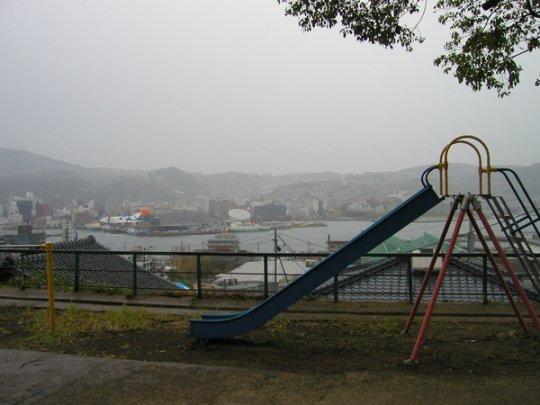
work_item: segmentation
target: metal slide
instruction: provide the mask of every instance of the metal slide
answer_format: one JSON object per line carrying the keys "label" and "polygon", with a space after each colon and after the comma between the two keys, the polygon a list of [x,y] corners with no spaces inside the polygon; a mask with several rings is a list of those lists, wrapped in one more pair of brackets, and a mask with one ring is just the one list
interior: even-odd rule
{"label": "metal slide", "polygon": [[424,183],[425,187],[372,225],[353,239],[347,244],[272,296],[259,304],[243,312],[219,316],[207,316],[202,319],[191,321],[191,336],[201,339],[224,338],[236,336],[250,331],[261,326],[322,284],[394,234],[435,206],[443,199],[434,192],[431,186]]}

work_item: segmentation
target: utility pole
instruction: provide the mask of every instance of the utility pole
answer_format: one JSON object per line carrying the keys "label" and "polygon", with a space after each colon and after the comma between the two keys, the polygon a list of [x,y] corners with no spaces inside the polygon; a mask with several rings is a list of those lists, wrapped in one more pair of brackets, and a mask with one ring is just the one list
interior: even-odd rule
{"label": "utility pole", "polygon": [[327,236],[327,251],[330,251],[330,247],[331,237],[329,233]]}

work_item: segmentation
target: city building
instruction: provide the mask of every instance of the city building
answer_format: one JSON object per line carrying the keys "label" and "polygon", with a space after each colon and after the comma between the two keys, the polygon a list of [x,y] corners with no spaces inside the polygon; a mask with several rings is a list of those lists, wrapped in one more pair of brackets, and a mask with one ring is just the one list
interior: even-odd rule
{"label": "city building", "polygon": [[17,226],[23,224],[23,216],[16,211],[10,213],[7,218],[7,225]]}
{"label": "city building", "polygon": [[43,218],[47,217],[50,215],[50,211],[49,206],[47,203],[37,203],[35,207],[36,215],[36,217]]}
{"label": "city building", "polygon": [[53,216],[56,218],[71,217],[72,212],[71,209],[68,208],[64,206],[63,207],[56,209]]}
{"label": "city building", "polygon": [[30,200],[16,200],[16,205],[18,213],[22,216],[22,222],[26,224],[29,224],[32,218],[33,204],[34,203]]}
{"label": "city building", "polygon": [[45,242],[46,236],[44,232],[33,232],[31,225],[18,225],[17,230],[17,234],[5,234],[0,237],[0,245],[39,245]]}
{"label": "city building", "polygon": [[159,220],[162,225],[200,225],[208,223],[208,213],[201,211],[186,210],[174,209],[165,211],[157,212],[153,215]]}
{"label": "city building", "polygon": [[208,203],[209,210],[208,211],[210,218],[215,219],[225,220],[228,216],[228,212],[235,207],[235,203],[233,200],[221,199],[210,199]]}
{"label": "city building", "polygon": [[288,219],[287,212],[287,208],[285,205],[276,203],[269,203],[271,204],[258,205],[254,206],[253,211],[253,217],[260,221],[277,221],[284,220]]}

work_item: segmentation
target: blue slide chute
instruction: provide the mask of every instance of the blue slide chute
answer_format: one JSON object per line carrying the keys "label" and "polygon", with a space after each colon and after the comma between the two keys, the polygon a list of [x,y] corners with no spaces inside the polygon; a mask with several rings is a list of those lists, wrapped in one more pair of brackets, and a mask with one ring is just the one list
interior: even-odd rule
{"label": "blue slide chute", "polygon": [[250,331],[261,326],[325,282],[396,233],[438,204],[443,199],[434,192],[432,187],[428,185],[373,224],[340,249],[327,257],[308,271],[272,296],[255,306],[245,311],[234,314],[215,316],[203,316],[203,319],[191,321],[191,336],[202,339],[225,338],[236,336]]}

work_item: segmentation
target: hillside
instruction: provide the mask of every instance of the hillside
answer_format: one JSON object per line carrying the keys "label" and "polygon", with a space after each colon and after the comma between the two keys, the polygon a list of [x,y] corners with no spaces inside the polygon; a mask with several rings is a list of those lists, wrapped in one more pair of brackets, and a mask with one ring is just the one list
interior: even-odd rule
{"label": "hillside", "polygon": [[[23,151],[0,148],[0,202],[5,202],[11,193],[22,195],[27,191],[33,191],[38,197],[47,198],[58,196],[69,199],[112,201],[126,199],[145,201],[190,199],[203,195],[213,198],[245,198],[258,199],[265,196],[277,200],[290,200],[295,198],[342,197],[355,199],[359,196],[382,197],[392,194],[410,195],[420,188],[419,176],[426,167],[414,167],[392,172],[369,172],[358,174],[340,174],[332,172],[276,175],[266,174],[252,174],[232,172],[211,174],[189,173],[175,167],[168,167],[151,171],[131,171],[102,168],[88,168]],[[450,166],[450,188],[451,192],[478,191],[477,170],[474,166],[456,163]],[[515,168],[534,197],[540,197],[540,163],[529,166]],[[495,174],[493,178],[493,191],[505,195],[509,190],[501,175]],[[434,173],[429,177],[434,186],[438,188],[438,174]]]}
{"label": "hillside", "polygon": [[0,178],[4,178],[16,175],[32,175],[47,172],[77,172],[81,170],[81,166],[50,158],[22,150],[18,150],[0,147]]}
{"label": "hillside", "polygon": [[193,176],[176,168],[166,168],[150,172],[121,170],[105,168],[88,168],[53,159],[29,152],[4,148],[0,148],[0,202],[5,202],[11,193],[22,196],[27,191],[33,191],[35,195],[44,198],[59,197],[68,199],[114,201],[128,199],[144,201],[159,200],[175,200],[180,196],[188,196],[200,192],[204,192],[204,187]]}
{"label": "hillside", "polygon": [[225,173],[206,174],[196,173],[192,174],[204,185],[211,195],[224,198],[233,198],[239,195],[246,197],[253,197],[271,192],[273,188],[277,187],[286,186],[302,183],[339,182],[342,175],[332,172],[308,173],[298,173],[278,175],[264,174],[252,174],[233,172],[227,172]]}
{"label": "hillside", "polygon": [[148,179],[151,181],[168,186],[173,191],[186,194],[191,194],[205,191],[205,186],[197,179],[193,176],[175,167],[168,167],[153,171],[148,173]]}

